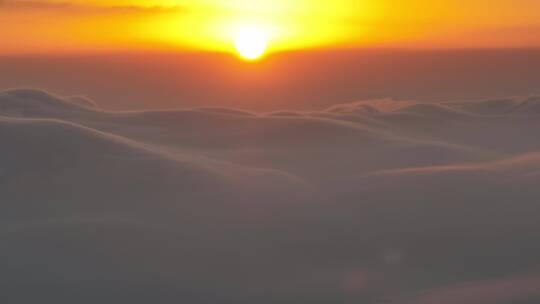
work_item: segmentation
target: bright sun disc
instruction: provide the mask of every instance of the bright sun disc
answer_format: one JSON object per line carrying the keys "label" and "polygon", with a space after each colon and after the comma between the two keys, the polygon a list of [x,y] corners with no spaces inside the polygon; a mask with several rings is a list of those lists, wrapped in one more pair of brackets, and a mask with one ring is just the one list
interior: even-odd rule
{"label": "bright sun disc", "polygon": [[261,57],[265,52],[267,48],[268,44],[268,39],[266,34],[262,30],[255,28],[243,28],[238,31],[235,38],[235,46],[238,53],[241,57],[247,60],[255,60]]}

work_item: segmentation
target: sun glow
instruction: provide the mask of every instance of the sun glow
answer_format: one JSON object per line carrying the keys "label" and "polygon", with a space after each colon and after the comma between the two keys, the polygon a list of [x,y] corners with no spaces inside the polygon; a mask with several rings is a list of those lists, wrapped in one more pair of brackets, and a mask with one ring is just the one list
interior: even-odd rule
{"label": "sun glow", "polygon": [[239,56],[246,60],[250,60],[251,61],[256,60],[262,57],[266,51],[268,47],[268,35],[265,31],[260,28],[253,26],[246,26],[240,28],[235,35],[234,39],[236,51],[238,52]]}
{"label": "sun glow", "polygon": [[437,1],[403,0],[220,0],[40,0],[31,1],[0,0],[0,53],[24,53],[137,50],[191,50],[230,53],[235,51],[245,60],[256,60],[265,54],[323,47],[417,47],[421,48],[442,47],[507,47],[540,46],[540,23],[537,12],[540,8],[540,0],[523,0],[527,5],[513,5],[511,0],[490,1],[486,0],[441,0]]}

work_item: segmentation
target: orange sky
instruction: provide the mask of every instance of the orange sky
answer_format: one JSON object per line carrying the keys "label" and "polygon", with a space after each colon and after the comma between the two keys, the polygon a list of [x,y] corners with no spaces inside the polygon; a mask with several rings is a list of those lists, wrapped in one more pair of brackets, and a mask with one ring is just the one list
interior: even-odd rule
{"label": "orange sky", "polygon": [[0,0],[0,53],[52,53],[149,49],[158,50],[172,50],[198,49],[216,51],[232,51],[234,31],[240,27],[255,26],[263,29],[269,33],[269,46],[271,50],[288,50],[315,47],[412,47],[423,48],[446,47],[456,48],[473,47],[517,47],[540,46],[540,1],[534,0],[361,0],[233,0],[226,1],[210,0],[61,0],[57,1],[37,0],[28,1],[16,0]]}

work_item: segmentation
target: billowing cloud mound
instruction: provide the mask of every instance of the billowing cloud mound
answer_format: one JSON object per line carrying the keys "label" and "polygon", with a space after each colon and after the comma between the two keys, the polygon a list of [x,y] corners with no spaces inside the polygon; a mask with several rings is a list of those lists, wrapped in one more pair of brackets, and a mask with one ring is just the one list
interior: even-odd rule
{"label": "billowing cloud mound", "polygon": [[540,179],[540,98],[529,98],[431,104],[385,100],[372,100],[334,106],[322,111],[255,113],[231,108],[214,108],[129,112],[109,112],[84,97],[59,97],[37,90],[12,90],[0,92],[0,200],[1,204],[0,291],[13,304],[48,300],[57,303],[398,303],[534,303],[540,299],[539,285]]}

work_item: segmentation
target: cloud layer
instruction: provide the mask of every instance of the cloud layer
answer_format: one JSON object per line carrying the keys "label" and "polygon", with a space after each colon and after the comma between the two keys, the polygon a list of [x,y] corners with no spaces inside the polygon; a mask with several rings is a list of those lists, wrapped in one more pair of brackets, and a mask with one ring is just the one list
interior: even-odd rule
{"label": "cloud layer", "polygon": [[260,114],[234,108],[199,108],[179,110],[110,112],[85,97],[59,97],[39,90],[13,90],[0,92],[0,137],[4,146],[0,152],[0,238],[0,291],[12,302],[26,302],[46,299],[58,303],[179,303],[332,303],[532,303],[538,300],[539,213],[540,191],[537,186],[540,175],[540,97],[432,104],[389,100],[371,100],[333,106],[321,111],[278,111]]}

